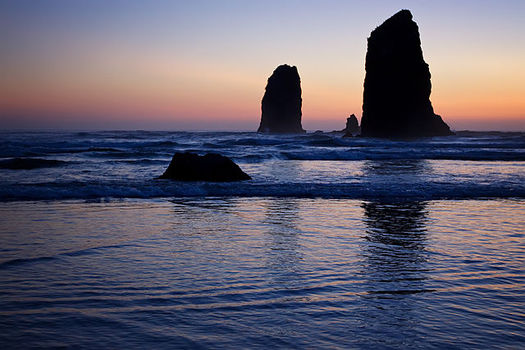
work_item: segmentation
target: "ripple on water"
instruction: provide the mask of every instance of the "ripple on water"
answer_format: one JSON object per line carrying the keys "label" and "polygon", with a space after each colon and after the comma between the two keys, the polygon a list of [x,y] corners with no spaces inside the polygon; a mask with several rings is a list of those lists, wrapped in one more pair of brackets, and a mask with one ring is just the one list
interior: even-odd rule
{"label": "ripple on water", "polygon": [[374,201],[280,198],[196,198],[190,199],[86,203],[77,201],[16,203],[0,204],[0,215],[11,219],[0,226],[3,242],[0,269],[0,343],[9,347],[15,345],[62,347],[71,346],[100,347],[254,347],[315,347],[394,348],[404,347],[513,348],[525,343],[523,304],[525,287],[524,205],[522,200],[440,201]]}

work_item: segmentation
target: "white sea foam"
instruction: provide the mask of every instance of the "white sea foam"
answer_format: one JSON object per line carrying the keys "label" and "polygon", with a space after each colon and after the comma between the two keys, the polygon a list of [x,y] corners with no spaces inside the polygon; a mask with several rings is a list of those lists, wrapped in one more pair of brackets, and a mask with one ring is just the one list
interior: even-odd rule
{"label": "white sea foam", "polygon": [[[115,132],[56,133],[2,133],[0,140],[0,160],[7,161],[16,158],[35,158],[61,162],[59,167],[25,170],[0,169],[0,201],[25,200],[178,197],[207,196],[242,196],[349,198],[412,198],[427,199],[442,198],[525,197],[525,133],[482,133],[462,132],[455,136],[412,140],[389,140],[358,138],[344,138],[338,133],[295,135],[265,135],[254,133],[199,133],[177,132]],[[225,184],[185,183],[155,180],[167,166],[173,153],[177,151],[216,152],[232,158],[254,179],[248,182]]]}

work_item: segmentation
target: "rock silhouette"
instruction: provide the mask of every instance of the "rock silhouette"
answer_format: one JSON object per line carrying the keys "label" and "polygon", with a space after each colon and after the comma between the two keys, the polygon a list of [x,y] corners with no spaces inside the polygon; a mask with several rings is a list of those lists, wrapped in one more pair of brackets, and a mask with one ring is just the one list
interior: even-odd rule
{"label": "rock silhouette", "polygon": [[170,179],[182,181],[198,181],[221,182],[227,182],[245,180],[251,179],[251,177],[242,171],[238,165],[233,162],[230,158],[214,153],[209,153],[203,156],[200,156],[194,153],[187,152],[185,153],[175,153],[166,171],[158,178],[163,179]]}
{"label": "rock silhouette", "polygon": [[38,168],[55,167],[64,165],[68,162],[56,160],[52,160],[37,158],[12,158],[10,159],[0,160],[0,169],[25,170],[37,169]]}
{"label": "rock silhouette", "polygon": [[278,66],[268,80],[265,93],[262,100],[261,108],[262,112],[260,125],[257,132],[276,133],[304,133],[301,123],[301,118],[302,114],[301,109],[302,104],[300,79],[296,66],[284,65]]}
{"label": "rock silhouette", "polygon": [[349,118],[347,118],[345,130],[344,128],[343,132],[345,132],[345,133],[343,137],[351,137],[359,133],[359,124],[357,118],[353,113]]}
{"label": "rock silhouette", "polygon": [[412,20],[412,15],[409,10],[401,10],[383,23],[373,31],[368,39],[368,44],[365,67],[366,73],[364,84],[363,111],[361,122],[361,135],[373,137],[402,137],[441,136],[453,134],[447,124],[442,120],[440,116],[435,114],[429,98],[431,91],[431,76],[428,65],[423,58],[419,33],[417,24]]}

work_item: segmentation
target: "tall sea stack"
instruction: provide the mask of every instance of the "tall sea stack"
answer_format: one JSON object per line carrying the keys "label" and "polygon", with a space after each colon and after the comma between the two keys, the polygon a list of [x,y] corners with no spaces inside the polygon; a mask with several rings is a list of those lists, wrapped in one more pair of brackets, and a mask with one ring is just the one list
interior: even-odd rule
{"label": "tall sea stack", "polygon": [[453,134],[447,124],[442,120],[440,116],[435,114],[429,98],[431,91],[431,77],[428,64],[424,61],[421,46],[420,38],[417,24],[412,19],[412,15],[409,10],[401,10],[374,30],[368,39],[368,46],[365,65],[366,73],[364,84],[363,109],[361,124],[361,135],[372,137],[404,137],[441,136]]}
{"label": "tall sea stack", "polygon": [[265,93],[263,97],[261,107],[262,111],[261,120],[258,132],[279,133],[304,133],[301,123],[301,118],[302,114],[301,109],[302,104],[300,78],[296,67],[285,64],[277,67],[268,80]]}

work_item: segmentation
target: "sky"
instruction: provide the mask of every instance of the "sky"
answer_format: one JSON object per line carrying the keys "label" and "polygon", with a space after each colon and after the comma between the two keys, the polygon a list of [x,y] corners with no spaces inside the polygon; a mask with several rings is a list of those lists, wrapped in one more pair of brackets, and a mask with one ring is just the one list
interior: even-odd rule
{"label": "sky", "polygon": [[263,1],[223,0],[162,1],[102,0],[0,0],[0,129],[135,129],[158,130],[256,130],[260,120],[260,104],[268,77],[279,64],[297,65],[301,80],[303,95],[303,127],[308,130],[327,130],[342,129],[349,114],[361,115],[367,37],[373,29],[401,9],[410,9],[419,27],[424,57],[432,74],[432,102],[435,111],[455,130],[525,130],[525,0],[402,1],[268,0]]}

